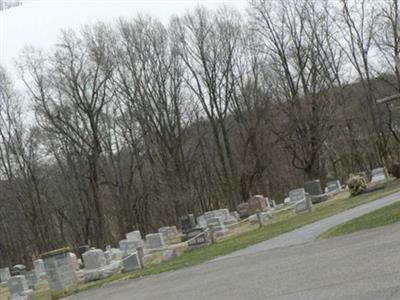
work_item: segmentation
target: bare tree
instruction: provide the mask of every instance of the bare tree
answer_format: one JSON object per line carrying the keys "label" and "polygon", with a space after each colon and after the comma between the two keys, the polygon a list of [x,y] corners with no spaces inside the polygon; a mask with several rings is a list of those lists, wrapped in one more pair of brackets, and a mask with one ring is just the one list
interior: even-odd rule
{"label": "bare tree", "polygon": [[72,32],[64,32],[60,44],[51,59],[43,59],[27,56],[25,60],[27,72],[31,75],[29,79],[25,77],[25,81],[33,99],[38,122],[43,129],[56,135],[60,135],[69,140],[69,142],[84,153],[87,163],[87,172],[86,177],[90,184],[91,195],[90,200],[96,212],[95,226],[96,230],[96,242],[98,246],[104,246],[106,232],[104,210],[104,200],[101,196],[99,166],[100,156],[102,152],[100,123],[105,105],[111,100],[112,96],[107,87],[113,71],[110,49],[110,42],[107,38],[107,27],[100,24],[92,29],[86,28],[79,36]]}

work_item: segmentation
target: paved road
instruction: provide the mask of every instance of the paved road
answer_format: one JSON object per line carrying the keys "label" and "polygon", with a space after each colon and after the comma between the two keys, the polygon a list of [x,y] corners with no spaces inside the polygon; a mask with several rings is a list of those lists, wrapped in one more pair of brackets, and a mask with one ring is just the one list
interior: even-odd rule
{"label": "paved road", "polygon": [[378,200],[361,205],[338,214],[313,223],[271,239],[235,252],[225,256],[217,258],[216,260],[235,257],[276,248],[291,246],[311,242],[315,240],[322,233],[335,226],[373,211],[380,208],[394,203],[400,201],[400,192],[398,192],[382,198]]}
{"label": "paved road", "polygon": [[243,299],[318,299],[400,299],[400,224],[393,225],[322,241],[314,241],[314,237],[330,227],[378,208],[400,200],[400,192],[379,200],[312,224],[279,237],[197,266],[135,280],[115,283],[109,286],[79,294],[69,298],[71,300],[100,300],[157,299],[170,300],[189,299],[193,300],[216,299],[222,300]]}

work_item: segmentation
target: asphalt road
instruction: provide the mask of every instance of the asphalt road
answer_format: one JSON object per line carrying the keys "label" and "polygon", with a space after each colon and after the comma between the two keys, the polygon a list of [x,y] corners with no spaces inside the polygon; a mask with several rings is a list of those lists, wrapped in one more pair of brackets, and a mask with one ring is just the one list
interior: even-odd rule
{"label": "asphalt road", "polygon": [[168,300],[189,299],[193,300],[216,299],[222,300],[235,299],[369,299],[400,299],[400,224],[392,225],[323,241],[313,241],[320,233],[331,227],[378,208],[400,200],[400,192],[303,227],[299,229],[262,243],[200,265],[139,279],[115,283],[105,287],[78,294],[67,299],[74,300],[102,300],[159,299]]}

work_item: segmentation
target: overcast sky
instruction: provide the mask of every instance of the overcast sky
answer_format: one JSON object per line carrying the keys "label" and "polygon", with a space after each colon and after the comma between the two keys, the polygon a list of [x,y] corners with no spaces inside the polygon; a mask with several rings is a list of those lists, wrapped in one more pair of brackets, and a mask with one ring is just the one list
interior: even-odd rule
{"label": "overcast sky", "polygon": [[102,0],[33,0],[31,1],[25,1],[22,6],[10,9],[4,11],[0,11],[0,63],[4,65],[9,71],[13,69],[14,62],[25,45],[30,45],[48,49],[56,43],[59,32],[61,28],[69,28],[76,29],[85,24],[93,23],[99,20],[108,22],[112,22],[119,17],[129,18],[139,14],[148,14],[158,18],[166,24],[172,15],[180,15],[200,4],[213,9],[217,8],[224,3],[228,5],[234,6],[244,11],[247,6],[247,0],[232,0],[228,1],[220,0],[156,0],[110,0],[106,1]]}

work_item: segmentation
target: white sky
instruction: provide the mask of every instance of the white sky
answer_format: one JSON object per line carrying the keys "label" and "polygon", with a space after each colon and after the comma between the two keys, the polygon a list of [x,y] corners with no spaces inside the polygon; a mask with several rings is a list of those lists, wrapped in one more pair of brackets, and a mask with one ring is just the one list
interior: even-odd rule
{"label": "white sky", "polygon": [[48,49],[57,42],[57,37],[61,28],[69,28],[76,29],[85,24],[90,24],[100,20],[107,22],[113,22],[119,17],[131,18],[139,14],[148,14],[158,18],[166,24],[172,15],[180,15],[200,4],[213,9],[218,7],[224,3],[228,5],[236,7],[241,10],[245,10],[247,6],[247,0],[159,0],[46,0],[32,0],[30,1],[25,1],[22,6],[2,11],[0,11],[0,63],[10,71],[13,71],[15,61],[23,48],[27,45]]}

